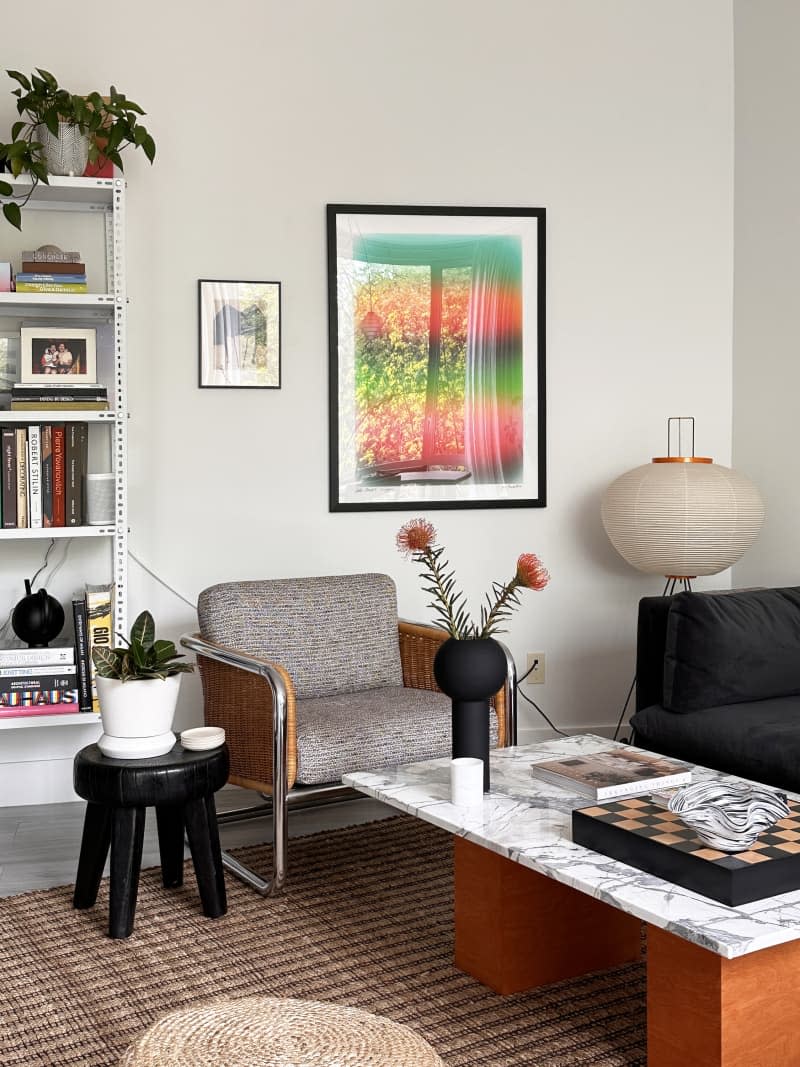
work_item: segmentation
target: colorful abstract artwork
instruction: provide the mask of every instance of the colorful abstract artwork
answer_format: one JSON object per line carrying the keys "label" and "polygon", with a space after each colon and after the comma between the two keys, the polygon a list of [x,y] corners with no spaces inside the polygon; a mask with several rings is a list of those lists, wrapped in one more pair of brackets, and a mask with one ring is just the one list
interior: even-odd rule
{"label": "colorful abstract artwork", "polygon": [[544,209],[426,208],[328,205],[328,237],[330,302],[331,510],[545,506],[544,401]]}

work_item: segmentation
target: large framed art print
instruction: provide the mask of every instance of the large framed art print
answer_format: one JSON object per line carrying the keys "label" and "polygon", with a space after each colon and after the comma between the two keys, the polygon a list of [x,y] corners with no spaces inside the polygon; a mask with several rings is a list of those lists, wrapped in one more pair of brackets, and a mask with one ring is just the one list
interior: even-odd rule
{"label": "large framed art print", "polygon": [[541,208],[462,208],[343,205],[328,205],[330,360],[330,507],[332,511],[397,510],[444,508],[533,507],[545,506],[545,210]]}

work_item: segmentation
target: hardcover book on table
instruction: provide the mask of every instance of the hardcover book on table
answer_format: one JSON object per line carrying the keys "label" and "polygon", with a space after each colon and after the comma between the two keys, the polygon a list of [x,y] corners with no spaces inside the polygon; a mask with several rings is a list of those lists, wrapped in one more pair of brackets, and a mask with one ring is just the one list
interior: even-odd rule
{"label": "hardcover book on table", "polygon": [[533,776],[596,800],[600,800],[646,793],[654,788],[661,789],[688,784],[691,780],[691,771],[685,764],[649,753],[620,749],[534,764],[530,768]]}

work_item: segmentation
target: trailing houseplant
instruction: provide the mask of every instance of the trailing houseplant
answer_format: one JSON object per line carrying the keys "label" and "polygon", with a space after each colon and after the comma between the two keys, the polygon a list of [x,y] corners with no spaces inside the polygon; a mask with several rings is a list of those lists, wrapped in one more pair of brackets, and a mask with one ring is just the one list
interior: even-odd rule
{"label": "trailing houseplant", "polygon": [[[53,74],[37,67],[35,72],[29,76],[13,69],[6,72],[19,86],[12,91],[20,118],[12,127],[10,143],[0,143],[0,160],[5,160],[14,176],[29,174],[33,184],[19,204],[12,201],[3,204],[3,216],[16,228],[21,229],[21,209],[30,197],[38,182],[49,183],[49,176],[54,172],[48,161],[46,143],[50,136],[57,139],[61,127],[67,126],[88,139],[88,159],[93,162],[102,155],[123,170],[121,154],[126,147],[140,148],[152,164],[156,151],[155,141],[138,118],[145,114],[141,107],[111,86],[107,97],[95,91],[85,94],[74,94],[61,87]],[[0,179],[0,196],[11,197],[14,189],[9,183]]]}
{"label": "trailing houseplant", "polygon": [[515,572],[507,582],[493,582],[476,622],[468,615],[464,594],[457,590],[454,572],[444,557],[444,548],[436,543],[436,529],[424,519],[414,519],[405,524],[397,534],[396,543],[401,552],[422,566],[423,588],[433,596],[431,604],[438,621],[450,636],[438,647],[433,664],[433,673],[439,687],[452,701],[452,757],[474,757],[483,760],[485,793],[490,787],[489,750],[490,746],[489,698],[498,692],[508,674],[508,662],[505,650],[493,638],[518,605],[521,589],[541,590],[549,583],[549,574],[539,558],[530,552],[519,556]]}
{"label": "trailing houseplant", "polygon": [[135,758],[160,755],[170,750],[175,742],[172,727],[181,674],[193,671],[193,665],[179,661],[184,659],[172,641],[156,639],[154,618],[149,611],[143,611],[134,622],[128,639],[122,638],[124,644],[119,647],[95,646],[92,653],[104,732],[97,744],[105,754],[118,758]]}

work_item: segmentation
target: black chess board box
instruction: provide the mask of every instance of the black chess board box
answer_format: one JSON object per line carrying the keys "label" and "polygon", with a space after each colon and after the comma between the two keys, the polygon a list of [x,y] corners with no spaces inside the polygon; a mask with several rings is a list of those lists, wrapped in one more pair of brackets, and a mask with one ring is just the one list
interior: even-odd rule
{"label": "black chess board box", "polygon": [[574,811],[572,817],[573,842],[730,906],[736,906],[800,888],[800,803],[789,800],[790,814],[761,835],[749,850],[733,854],[722,853],[709,847],[672,812],[643,796],[605,802]]}

